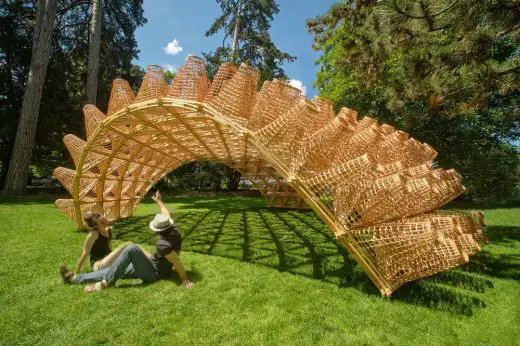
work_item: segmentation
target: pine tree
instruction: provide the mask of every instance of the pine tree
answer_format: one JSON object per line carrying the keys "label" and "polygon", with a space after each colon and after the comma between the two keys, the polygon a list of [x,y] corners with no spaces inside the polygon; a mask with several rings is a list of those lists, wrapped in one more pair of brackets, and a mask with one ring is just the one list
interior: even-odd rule
{"label": "pine tree", "polygon": [[6,181],[2,194],[5,196],[20,194],[24,192],[36,133],[36,126],[39,114],[40,102],[44,85],[48,64],[50,58],[52,41],[57,5],[56,0],[39,0],[37,6],[36,23],[33,38],[33,44],[31,62],[29,73],[26,86],[12,154]]}
{"label": "pine tree", "polygon": [[511,196],[517,183],[518,154],[511,144],[520,135],[520,113],[517,96],[520,88],[520,2],[501,0],[434,0],[426,1],[404,0],[366,0],[362,1],[346,1],[335,5],[324,15],[308,21],[309,30],[315,34],[315,48],[323,51],[316,83],[322,95],[333,100],[336,107],[347,106],[390,123],[433,145],[439,151],[438,162],[441,166],[457,168],[465,177],[465,182],[473,196],[482,198]]}
{"label": "pine tree", "polygon": [[[285,62],[292,62],[297,58],[278,49],[270,36],[269,32],[273,18],[280,10],[275,0],[266,0],[262,1],[252,0],[217,0],[223,13],[216,18],[205,36],[212,36],[222,31],[224,35],[223,44],[213,52],[203,54],[208,64],[209,75],[213,76],[221,63],[228,62],[239,64],[243,62],[260,70],[261,74],[260,84],[265,80],[276,78],[287,78],[281,65]],[[227,42],[229,38],[233,39],[231,48]]]}
{"label": "pine tree", "polygon": [[99,60],[101,37],[101,24],[103,16],[103,0],[93,0],[92,9],[92,15],[90,25],[90,35],[89,50],[88,69],[86,91],[86,98],[87,104],[96,104],[97,97],[98,81]]}

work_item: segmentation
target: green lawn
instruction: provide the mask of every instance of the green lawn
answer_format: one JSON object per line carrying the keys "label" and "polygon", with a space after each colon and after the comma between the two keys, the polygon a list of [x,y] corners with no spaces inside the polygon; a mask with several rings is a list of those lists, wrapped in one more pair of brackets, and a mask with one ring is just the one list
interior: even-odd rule
{"label": "green lawn", "polygon": [[[336,243],[325,225],[310,211],[267,209],[260,198],[172,198],[166,199],[184,236],[182,258],[196,286],[192,290],[182,289],[174,279],[142,287],[138,280],[120,281],[119,287],[88,295],[80,287],[63,285],[58,274],[59,263],[66,262],[72,267],[79,255],[85,235],[74,232],[74,225],[49,201],[0,201],[0,343],[7,345],[76,344],[80,345],[119,344],[282,344],[396,344],[505,345],[520,344],[520,208],[491,208],[483,210],[490,224],[488,235],[493,242],[463,267],[411,284],[396,291],[391,299],[384,299],[345,250]],[[157,207],[149,202],[139,205],[134,217],[114,224],[115,243],[131,240],[153,250],[154,236],[146,226]]]}

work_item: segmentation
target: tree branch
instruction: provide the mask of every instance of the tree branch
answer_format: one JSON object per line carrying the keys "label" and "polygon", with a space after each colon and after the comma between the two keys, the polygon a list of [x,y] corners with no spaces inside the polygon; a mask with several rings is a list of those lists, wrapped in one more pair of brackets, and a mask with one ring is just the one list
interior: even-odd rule
{"label": "tree branch", "polygon": [[499,72],[500,73],[496,73],[500,76],[502,76],[513,72],[520,71],[520,66],[517,66],[512,68]]}
{"label": "tree branch", "polygon": [[407,13],[403,10],[401,10],[397,4],[396,0],[393,0],[393,6],[396,11],[400,14],[405,16],[411,19],[424,19],[427,17],[421,16],[415,16]]}
{"label": "tree branch", "polygon": [[67,6],[57,11],[58,16],[59,15],[62,15],[71,9],[77,6],[86,5],[90,5],[91,3],[91,1],[85,0],[80,0],[73,2]]}
{"label": "tree branch", "polygon": [[506,35],[519,29],[520,28],[520,24],[517,24],[511,28],[503,31],[497,34],[497,37],[500,37]]}
{"label": "tree branch", "polygon": [[60,27],[59,28],[58,30],[60,31],[68,27],[72,27],[76,26],[87,25],[89,24],[89,21],[85,21],[87,22],[83,22],[68,24],[64,25]]}
{"label": "tree branch", "polygon": [[442,14],[447,11],[448,11],[453,7],[460,1],[458,0],[454,0],[449,6],[437,13],[433,15],[432,16],[432,17],[436,17]]}

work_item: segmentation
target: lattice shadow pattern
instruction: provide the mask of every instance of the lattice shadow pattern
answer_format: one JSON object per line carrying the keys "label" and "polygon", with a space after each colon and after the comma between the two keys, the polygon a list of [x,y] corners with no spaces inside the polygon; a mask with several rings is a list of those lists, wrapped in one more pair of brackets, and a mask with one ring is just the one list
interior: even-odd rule
{"label": "lattice shadow pattern", "polygon": [[253,182],[271,207],[300,208],[311,207],[330,228],[339,241],[349,250],[384,296],[389,295],[402,284],[460,265],[481,249],[479,243],[486,242],[481,215],[434,211],[465,191],[460,175],[453,170],[444,170],[431,166],[437,152],[429,146],[409,137],[406,133],[367,117],[358,120],[357,113],[345,107],[335,116],[331,103],[316,97],[310,102],[296,89],[281,81],[269,81],[257,92],[259,72],[246,65],[222,65],[212,82],[207,78],[203,60],[192,56],[176,75],[171,86],[166,83],[162,69],[154,65],[149,66],[138,93],[134,94],[128,82],[117,78],[114,83],[106,115],[93,105],[85,105],[84,110],[87,141],[70,134],[63,139],[77,169],[57,168],[53,173],[71,194],[73,199],[58,199],[55,204],[81,227],[83,213],[100,210],[113,221],[131,216],[136,206],[151,187],[164,175],[186,163],[198,160],[212,160],[229,165]]}
{"label": "lattice shadow pattern", "polygon": [[[174,198],[173,201],[182,200],[185,205],[173,207],[173,216],[183,235],[183,250],[208,255],[228,258],[270,268],[289,274],[315,279],[342,287],[354,288],[370,295],[379,293],[375,287],[343,246],[334,237],[325,224],[311,211],[266,208],[241,199],[221,203],[222,199],[200,199]],[[480,295],[493,285],[481,270],[466,267],[455,269],[435,275],[427,279],[410,283],[393,294],[393,300],[409,303],[458,314],[471,315],[475,310],[487,306]],[[153,214],[144,215],[140,215],[121,220],[114,224],[114,238],[123,241],[132,241],[153,246],[156,238],[147,226]],[[483,250],[470,264],[478,263],[483,260],[486,267],[497,261],[503,267],[510,268],[510,264],[501,261],[497,258],[487,259]],[[222,276],[228,275],[223,267]],[[172,203],[171,198],[165,201]]]}

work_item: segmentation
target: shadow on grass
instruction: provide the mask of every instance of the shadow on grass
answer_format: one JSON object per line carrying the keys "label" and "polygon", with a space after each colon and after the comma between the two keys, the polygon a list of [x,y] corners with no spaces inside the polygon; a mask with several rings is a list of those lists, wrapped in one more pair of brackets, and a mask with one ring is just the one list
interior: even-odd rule
{"label": "shadow on grass", "polygon": [[[461,269],[468,272],[477,272],[486,275],[504,279],[520,280],[520,256],[513,253],[505,253],[493,254],[485,248],[468,263],[462,266]],[[492,244],[503,246],[507,248],[512,247],[519,247],[518,243],[520,240],[520,228],[507,226],[492,226],[487,229],[487,234]]]}
{"label": "shadow on grass", "polygon": [[[153,283],[145,283],[140,280],[136,279],[132,279],[130,280],[120,280],[117,284],[117,288],[133,288],[146,286],[155,284]],[[186,270],[186,272],[191,281],[195,283],[202,281],[203,277],[201,273],[195,268],[191,268],[190,270]],[[176,274],[171,277],[163,280],[170,281],[176,283],[176,285],[180,286],[182,282],[180,278]]]}
{"label": "shadow on grass", "polygon": [[[352,287],[370,295],[381,295],[377,289],[344,247],[339,244],[324,223],[312,211],[269,209],[262,207],[243,206],[222,208],[223,202],[214,200],[192,204],[185,210],[176,207],[175,219],[183,235],[183,250],[208,255],[220,256],[276,269],[280,271],[317,279],[335,284],[341,287]],[[519,278],[520,267],[512,256],[491,254],[484,249],[465,266],[405,285],[392,294],[392,300],[419,305],[463,315],[471,315],[475,308],[484,308],[486,305],[479,294],[493,286],[488,277]],[[115,224],[114,235],[117,239],[155,245],[155,235],[148,230],[148,224],[154,215],[148,215],[121,220]],[[491,229],[492,241],[502,241],[517,240],[520,231],[516,228],[504,227],[495,227]],[[208,206],[216,208],[208,210]]]}

